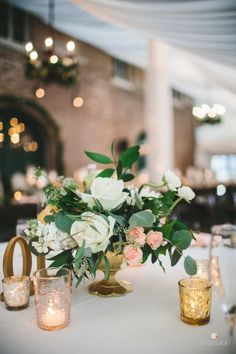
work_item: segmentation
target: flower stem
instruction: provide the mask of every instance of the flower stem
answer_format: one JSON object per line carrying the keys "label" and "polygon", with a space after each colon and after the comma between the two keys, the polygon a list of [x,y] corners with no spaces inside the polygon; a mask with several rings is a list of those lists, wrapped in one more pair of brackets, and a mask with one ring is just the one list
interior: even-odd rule
{"label": "flower stem", "polygon": [[175,207],[182,199],[180,196],[178,199],[176,199],[172,205],[169,210],[169,215]]}

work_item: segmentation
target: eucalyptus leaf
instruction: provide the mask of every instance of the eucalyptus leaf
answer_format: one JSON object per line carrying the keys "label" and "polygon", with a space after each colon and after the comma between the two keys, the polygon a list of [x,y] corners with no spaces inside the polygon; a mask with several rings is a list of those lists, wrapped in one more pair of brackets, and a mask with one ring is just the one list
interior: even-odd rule
{"label": "eucalyptus leaf", "polygon": [[197,265],[195,260],[190,256],[186,256],[185,258],[184,265],[185,271],[190,275],[195,275],[197,272]]}
{"label": "eucalyptus leaf", "polygon": [[178,231],[174,232],[174,233],[171,240],[173,244],[177,247],[181,249],[185,249],[189,247],[191,243],[192,239],[192,235],[190,231],[186,230],[180,230],[182,231]]}
{"label": "eucalyptus leaf", "polygon": [[55,223],[58,229],[66,233],[70,233],[71,226],[73,223],[73,221],[68,217],[64,211],[59,211],[59,212],[55,214]]}
{"label": "eucalyptus leaf", "polygon": [[114,162],[110,159],[110,158],[105,155],[98,153],[85,151],[85,154],[92,160],[96,162],[104,164],[109,164]]}
{"label": "eucalyptus leaf", "polygon": [[137,193],[136,189],[135,192],[135,202],[138,208],[141,210],[143,206],[143,203],[141,198],[139,194],[140,193]]}
{"label": "eucalyptus leaf", "polygon": [[154,220],[154,216],[151,212],[147,211],[141,211],[132,215],[129,220],[130,229],[132,229],[137,226],[150,227],[153,225]]}

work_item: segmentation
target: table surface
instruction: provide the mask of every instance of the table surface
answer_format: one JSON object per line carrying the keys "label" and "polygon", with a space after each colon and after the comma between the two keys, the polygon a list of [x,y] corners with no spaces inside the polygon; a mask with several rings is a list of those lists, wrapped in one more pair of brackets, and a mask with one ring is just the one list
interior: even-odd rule
{"label": "table surface", "polygon": [[[117,278],[132,282],[134,291],[126,296],[115,298],[102,298],[88,294],[87,289],[87,283],[82,283],[78,289],[73,289],[71,322],[67,328],[53,332],[43,331],[37,327],[35,315],[34,296],[30,300],[30,305],[27,309],[15,312],[6,310],[4,303],[0,303],[0,354],[39,354],[43,353],[58,354],[101,354],[119,354],[123,353],[132,354],[201,354],[205,353],[226,354],[236,353],[236,340],[229,337],[229,327],[222,311],[222,299],[218,294],[217,289],[214,288],[211,321],[205,326],[191,326],[180,321],[179,315],[178,280],[186,277],[181,260],[172,270],[167,257],[162,259],[166,267],[165,275],[158,265],[149,263],[139,267],[126,268],[118,273]],[[221,272],[225,280],[224,284],[226,293],[231,296],[230,301],[236,300],[236,276],[236,249],[221,247],[220,255],[221,263]],[[196,258],[207,258],[207,249],[191,249],[186,252]],[[20,251],[16,247],[14,268],[16,275],[20,265]],[[0,244],[0,261],[2,260],[6,244]],[[211,339],[211,333],[217,333],[219,337],[215,340]],[[2,269],[0,273],[3,278]]]}

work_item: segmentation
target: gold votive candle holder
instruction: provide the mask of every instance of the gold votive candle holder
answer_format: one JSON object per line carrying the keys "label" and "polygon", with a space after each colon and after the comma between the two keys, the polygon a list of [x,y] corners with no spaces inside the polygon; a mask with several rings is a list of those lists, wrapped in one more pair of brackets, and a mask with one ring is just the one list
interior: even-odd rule
{"label": "gold votive candle holder", "polygon": [[30,289],[30,277],[28,276],[9,276],[11,277],[7,277],[2,280],[3,286],[3,291],[5,304],[7,309],[10,310],[21,310],[27,307],[29,303]]}
{"label": "gold votive candle holder", "polygon": [[211,305],[212,292],[212,288],[211,284],[208,280],[201,278],[196,277],[192,277],[178,281],[179,289],[181,320],[188,324],[195,325],[203,325],[208,323],[210,319]]}
{"label": "gold votive candle holder", "polygon": [[35,290],[35,297],[36,313],[37,323],[39,327],[44,330],[52,331],[62,329],[67,326],[70,322],[71,306],[71,271],[66,268],[49,268],[47,269],[41,269],[34,273],[33,279]]}

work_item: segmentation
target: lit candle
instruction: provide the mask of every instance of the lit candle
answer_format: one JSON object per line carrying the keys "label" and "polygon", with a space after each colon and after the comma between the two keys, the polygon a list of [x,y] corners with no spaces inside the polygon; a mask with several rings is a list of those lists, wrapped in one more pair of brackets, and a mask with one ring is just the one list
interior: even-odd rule
{"label": "lit candle", "polygon": [[45,326],[49,328],[51,327],[55,328],[54,327],[62,326],[64,323],[66,318],[65,311],[62,309],[56,309],[56,305],[55,307],[52,301],[50,301],[47,310],[42,316],[42,321],[43,321]]}
{"label": "lit candle", "polygon": [[10,276],[12,277],[4,278],[3,281],[4,298],[7,309],[14,310],[22,309],[28,306],[30,290],[30,278],[27,276]]}
{"label": "lit candle", "polygon": [[200,325],[208,323],[210,318],[211,302],[211,284],[208,280],[195,277],[184,279],[179,281],[180,308],[181,310],[181,320],[189,324],[196,325]]}

